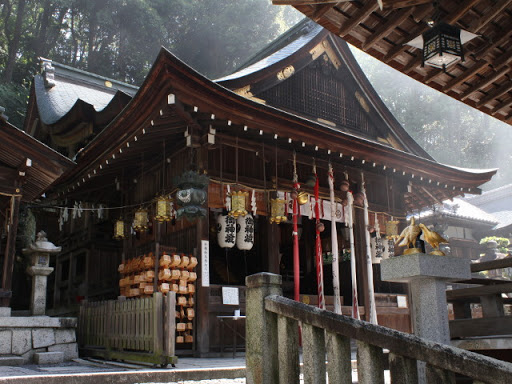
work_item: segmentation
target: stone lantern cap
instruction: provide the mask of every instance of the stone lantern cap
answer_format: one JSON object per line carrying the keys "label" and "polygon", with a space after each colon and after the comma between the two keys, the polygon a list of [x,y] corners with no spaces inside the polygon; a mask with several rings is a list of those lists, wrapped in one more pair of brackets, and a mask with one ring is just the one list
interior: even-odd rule
{"label": "stone lantern cap", "polygon": [[51,242],[49,242],[46,236],[46,232],[41,231],[36,234],[36,241],[30,244],[28,248],[25,248],[21,251],[26,255],[30,255],[34,253],[40,253],[55,254],[61,252],[62,247],[57,247]]}

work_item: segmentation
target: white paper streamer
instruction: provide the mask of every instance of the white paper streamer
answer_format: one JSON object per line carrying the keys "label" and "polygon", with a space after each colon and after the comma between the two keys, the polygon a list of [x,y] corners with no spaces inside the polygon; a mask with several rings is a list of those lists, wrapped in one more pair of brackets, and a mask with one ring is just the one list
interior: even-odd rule
{"label": "white paper streamer", "polygon": [[[333,260],[332,265],[333,282],[334,300],[334,312],[340,314],[341,314],[340,286],[339,275],[339,254],[336,223],[335,214],[331,216],[331,241],[332,245],[331,248]],[[336,212],[336,208],[334,192],[334,177],[332,167],[329,163],[328,181],[330,190],[330,203],[331,213]]]}

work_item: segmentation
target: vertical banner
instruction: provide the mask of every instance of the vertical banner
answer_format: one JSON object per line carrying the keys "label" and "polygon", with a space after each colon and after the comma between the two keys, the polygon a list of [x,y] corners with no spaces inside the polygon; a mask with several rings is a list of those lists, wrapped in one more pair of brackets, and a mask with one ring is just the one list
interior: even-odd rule
{"label": "vertical banner", "polygon": [[316,173],[316,166],[315,169],[315,185],[314,189],[315,197],[315,202],[314,206],[316,223],[316,242],[315,246],[316,254],[317,284],[318,292],[318,308],[325,309],[324,285],[323,280],[323,259],[321,241],[320,233],[319,228],[320,219],[319,200],[319,184],[318,177]]}
{"label": "vertical banner", "polygon": [[202,284],[200,284],[204,287],[209,287],[210,285],[209,274],[209,241],[207,240],[201,240],[201,280]]}
{"label": "vertical banner", "polygon": [[373,277],[372,257],[371,248],[369,226],[368,199],[367,199],[365,187],[364,176],[361,172],[362,186],[362,190],[364,197],[364,229],[365,233],[366,253],[366,261],[368,285],[369,301],[370,306],[369,313],[369,319],[372,324],[378,324],[377,319]]}
{"label": "vertical banner", "polygon": [[332,245],[331,248],[333,260],[332,263],[332,277],[333,281],[334,303],[334,312],[340,314],[341,314],[340,286],[339,275],[339,252],[337,235],[336,220],[336,205],[334,197],[334,178],[332,166],[329,162],[328,180],[330,191],[331,217],[331,241]]}
{"label": "vertical banner", "polygon": [[350,244],[350,248],[351,256],[350,254],[351,269],[352,291],[352,317],[359,320],[360,318],[358,300],[356,267],[355,248],[353,226],[353,195],[349,190],[347,193],[347,199],[348,201],[346,213],[347,213],[347,221],[349,228]]}

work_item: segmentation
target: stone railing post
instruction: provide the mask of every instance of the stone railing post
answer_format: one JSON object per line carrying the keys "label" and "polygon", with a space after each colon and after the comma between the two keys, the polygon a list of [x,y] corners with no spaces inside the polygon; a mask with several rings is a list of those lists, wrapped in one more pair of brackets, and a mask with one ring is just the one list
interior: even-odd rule
{"label": "stone railing post", "polygon": [[277,315],[266,311],[264,301],[265,297],[272,295],[282,295],[282,290],[281,286],[282,280],[281,276],[269,273],[260,273],[246,277],[246,353],[246,376],[247,384],[277,384],[279,381],[279,371],[277,345],[278,347]]}
{"label": "stone railing post", "polygon": [[[450,338],[446,292],[446,283],[457,281],[471,279],[470,260],[456,257],[425,254],[410,254],[386,259],[381,262],[381,276],[383,281],[400,282],[405,282],[409,284],[412,298],[412,320],[415,335],[440,343],[450,345]],[[428,377],[434,375],[439,376],[432,367],[426,367],[422,362],[419,366],[419,383],[426,383]],[[450,381],[446,380],[442,383]]]}

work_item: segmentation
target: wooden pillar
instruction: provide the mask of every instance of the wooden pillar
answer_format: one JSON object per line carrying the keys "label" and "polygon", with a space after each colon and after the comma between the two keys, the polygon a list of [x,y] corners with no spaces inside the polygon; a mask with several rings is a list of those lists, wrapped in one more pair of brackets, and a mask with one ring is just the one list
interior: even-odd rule
{"label": "wooden pillar", "polygon": [[278,224],[273,223],[271,224],[267,218],[266,222],[267,232],[267,247],[266,258],[265,263],[267,272],[278,274],[280,274],[280,270],[279,266],[280,260],[280,229]]}
{"label": "wooden pillar", "polygon": [[363,210],[356,207],[354,210],[354,231],[355,241],[356,263],[357,275],[358,291],[359,305],[364,305],[365,309],[365,313],[364,320],[370,321],[370,303],[368,285],[368,273],[366,263],[366,246],[364,221]]}
{"label": "wooden pillar", "polygon": [[[203,271],[203,256],[201,250],[201,245],[203,240],[209,241],[209,207],[207,207],[207,214],[205,218],[197,220],[196,229],[196,245],[194,250],[194,254],[198,261],[196,269],[198,278],[196,282],[196,296],[197,300],[196,307],[196,327],[195,350],[195,355],[199,357],[205,356],[210,350],[210,339],[209,304],[210,290],[209,286],[203,288],[203,281],[202,277]],[[198,158],[197,161],[199,169],[203,169],[208,170],[208,156],[207,149],[204,147],[197,151]]]}
{"label": "wooden pillar", "polygon": [[21,199],[21,195],[16,195],[11,197],[10,208],[10,216],[8,219],[8,229],[6,246],[4,254],[5,255],[3,268],[2,281],[2,292],[7,297],[1,297],[0,306],[7,307],[10,305],[10,301],[12,294],[12,279],[15,255],[15,247],[19,216],[19,211]]}

